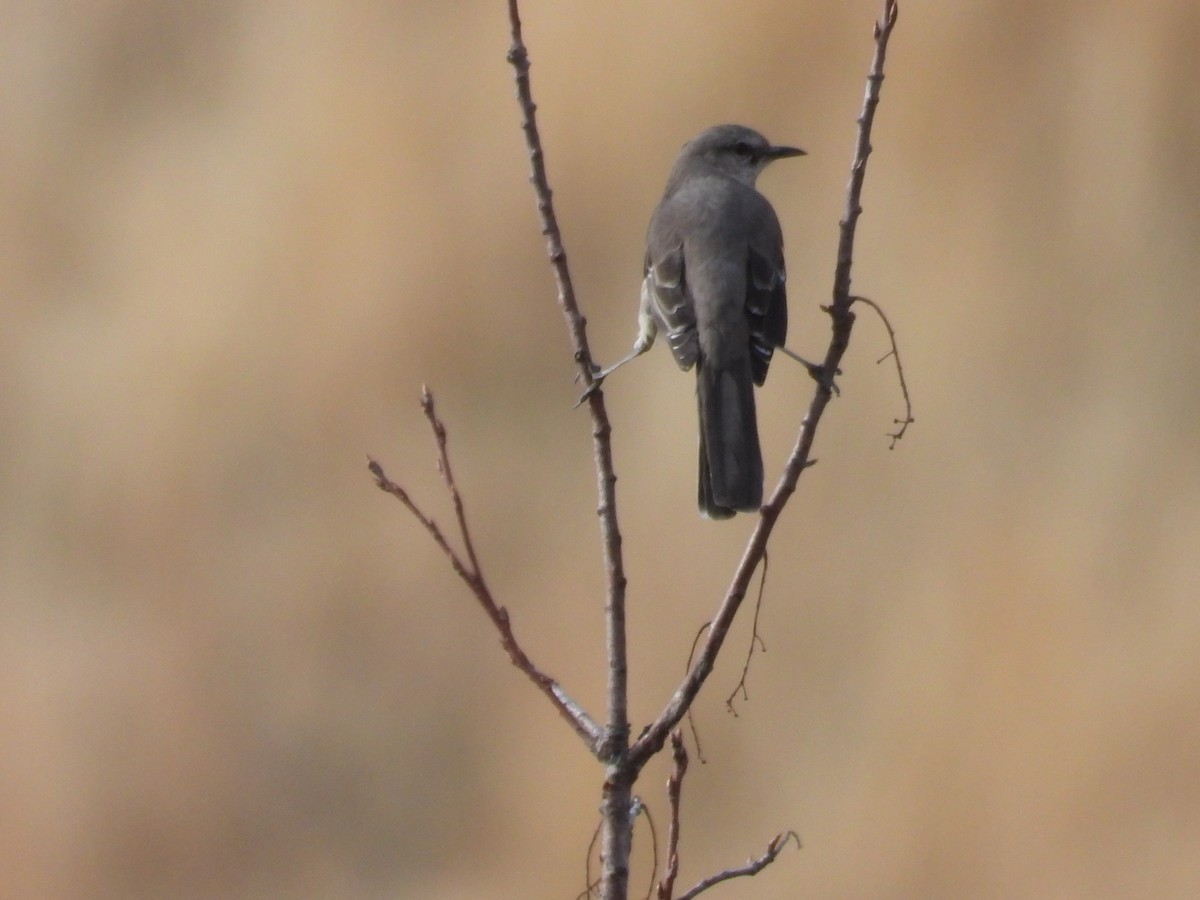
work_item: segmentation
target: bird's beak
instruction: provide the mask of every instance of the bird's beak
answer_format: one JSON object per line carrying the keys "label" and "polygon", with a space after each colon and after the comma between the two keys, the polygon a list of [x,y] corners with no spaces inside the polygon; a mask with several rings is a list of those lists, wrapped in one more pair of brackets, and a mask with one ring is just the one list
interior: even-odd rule
{"label": "bird's beak", "polygon": [[768,159],[772,160],[807,155],[803,149],[787,146],[771,146],[765,155]]}

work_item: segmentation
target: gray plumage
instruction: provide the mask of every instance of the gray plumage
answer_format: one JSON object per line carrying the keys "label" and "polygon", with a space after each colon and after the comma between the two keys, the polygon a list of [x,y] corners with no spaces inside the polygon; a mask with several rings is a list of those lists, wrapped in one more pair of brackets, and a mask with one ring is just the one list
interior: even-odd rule
{"label": "gray plumage", "polygon": [[669,177],[664,195],[650,220],[637,342],[632,357],[647,350],[661,328],[680,369],[696,367],[699,420],[699,508],[709,518],[728,518],[738,511],[756,511],[762,503],[763,467],[758,435],[753,385],[763,385],[775,348],[783,345],[788,330],[782,232],[772,205],[755,188],[756,177],[772,160],[803,154],[798,148],[773,146],[757,131],[733,124],[712,127],[684,146]]}

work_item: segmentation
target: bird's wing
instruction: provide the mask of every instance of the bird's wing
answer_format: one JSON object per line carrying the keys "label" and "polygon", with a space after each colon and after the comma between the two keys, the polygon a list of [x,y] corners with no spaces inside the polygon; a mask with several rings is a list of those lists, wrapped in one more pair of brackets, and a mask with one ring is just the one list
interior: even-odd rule
{"label": "bird's wing", "polygon": [[689,370],[696,361],[699,349],[694,308],[687,294],[683,245],[679,244],[653,258],[648,254],[646,260],[646,271],[643,286],[643,299],[666,336],[668,344],[680,369]]}
{"label": "bird's wing", "polygon": [[763,252],[753,246],[749,247],[745,309],[750,335],[752,376],[756,384],[760,386],[764,383],[775,347],[784,345],[787,331],[786,276],[781,244],[775,247],[776,253]]}

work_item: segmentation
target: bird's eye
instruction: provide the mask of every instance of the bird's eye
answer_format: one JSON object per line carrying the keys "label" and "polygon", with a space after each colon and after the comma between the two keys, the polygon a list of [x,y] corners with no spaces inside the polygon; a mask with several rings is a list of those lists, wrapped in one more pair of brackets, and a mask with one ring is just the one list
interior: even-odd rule
{"label": "bird's eye", "polygon": [[749,159],[753,158],[754,154],[753,150],[749,144],[743,141],[738,141],[734,147],[734,152],[740,157],[744,159]]}

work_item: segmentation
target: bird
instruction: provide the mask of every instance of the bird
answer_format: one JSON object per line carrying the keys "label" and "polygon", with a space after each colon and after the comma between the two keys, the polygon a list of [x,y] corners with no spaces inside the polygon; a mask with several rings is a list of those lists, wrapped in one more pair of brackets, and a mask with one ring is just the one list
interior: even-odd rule
{"label": "bird", "polygon": [[614,365],[595,374],[597,382],[649,349],[661,329],[678,366],[685,372],[695,367],[699,428],[698,504],[701,515],[711,519],[729,519],[736,513],[758,511],[763,501],[763,469],[753,385],[763,386],[775,349],[782,348],[787,334],[786,276],[781,225],[771,204],[756,188],[757,177],[774,160],[805,155],[801,148],[771,144],[762,134],[746,126],[728,124],[710,127],[684,145],[675,162],[648,228],[638,319],[638,333],[632,352]]}

